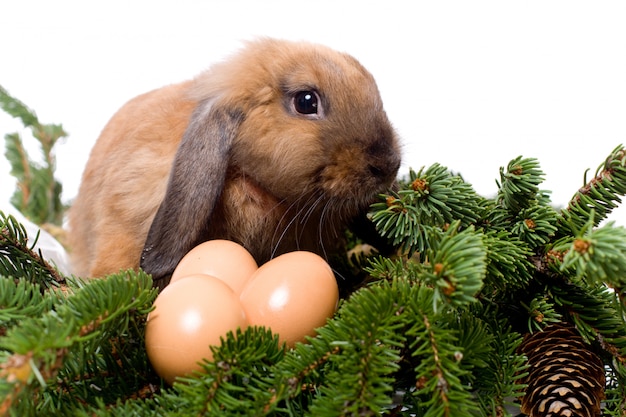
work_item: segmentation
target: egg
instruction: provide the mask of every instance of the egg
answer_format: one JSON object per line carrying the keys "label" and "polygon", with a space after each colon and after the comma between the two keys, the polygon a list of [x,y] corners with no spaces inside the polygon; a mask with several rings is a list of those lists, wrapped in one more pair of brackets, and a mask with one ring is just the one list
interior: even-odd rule
{"label": "egg", "polygon": [[314,336],[316,328],[323,326],[336,310],[339,296],[337,284],[332,270],[323,258],[310,252],[296,251],[281,255],[262,265],[253,275],[241,294],[240,298],[250,325],[265,326],[279,336],[279,340],[291,347],[297,342],[306,341],[305,336]]}
{"label": "egg", "polygon": [[219,239],[204,242],[195,247],[184,256],[179,263],[172,274],[171,283],[188,275],[197,274],[207,274],[221,279],[233,289],[235,293],[240,294],[248,280],[257,269],[258,267],[256,262],[250,253],[242,246],[232,241]]}
{"label": "egg", "polygon": [[171,385],[177,377],[186,375],[201,369],[199,362],[205,359],[212,360],[211,346],[219,345],[228,332],[248,326],[244,310],[238,295],[226,284],[218,278],[206,275],[197,274],[188,276],[169,284],[157,297],[154,303],[154,310],[149,313],[146,326],[145,344],[148,357],[157,374]]}

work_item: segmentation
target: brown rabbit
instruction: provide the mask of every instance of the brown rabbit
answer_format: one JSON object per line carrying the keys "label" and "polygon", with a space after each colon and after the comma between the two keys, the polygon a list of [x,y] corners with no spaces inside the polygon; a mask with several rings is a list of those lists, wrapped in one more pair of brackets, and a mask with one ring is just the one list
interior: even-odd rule
{"label": "brown rabbit", "polygon": [[104,129],[90,155],[77,196],[69,213],[69,233],[75,275],[98,277],[124,269],[143,267],[163,289],[180,259],[197,244],[210,239],[229,239],[244,245],[260,264],[279,254],[295,250],[310,250],[324,255],[338,242],[344,228],[354,217],[365,212],[377,194],[388,188],[395,178],[401,161],[397,136],[386,115],[374,78],[352,57],[320,45],[263,38],[248,43],[240,52],[188,82],[167,86],[132,99],[117,112]]}

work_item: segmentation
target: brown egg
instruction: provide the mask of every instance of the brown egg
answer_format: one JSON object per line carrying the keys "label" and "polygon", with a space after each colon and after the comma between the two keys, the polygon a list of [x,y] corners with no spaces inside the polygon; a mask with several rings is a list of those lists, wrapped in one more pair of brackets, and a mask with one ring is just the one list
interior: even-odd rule
{"label": "brown egg", "polygon": [[203,243],[197,246],[187,253],[179,263],[172,275],[171,283],[185,276],[195,274],[204,274],[216,277],[224,281],[239,295],[248,280],[258,267],[252,255],[242,246],[234,242],[227,240],[212,240]]}
{"label": "brown egg", "polygon": [[248,324],[238,295],[220,279],[206,275],[191,275],[170,284],[160,293],[154,303],[155,309],[149,314],[146,327],[145,342],[148,357],[156,372],[171,385],[177,377],[202,369],[199,363],[202,359],[212,360],[212,353],[209,346],[215,346],[221,343],[220,338],[225,336],[228,331],[234,331],[238,328],[246,328]]}
{"label": "brown egg", "polygon": [[241,299],[250,325],[264,326],[271,329],[274,333],[279,335],[279,339],[291,347],[297,342],[305,340],[305,336],[315,336],[315,328],[323,326],[336,310],[338,301],[338,287],[333,273],[329,265],[319,256],[310,252],[297,251],[284,254],[262,265],[254,274],[242,292]]}

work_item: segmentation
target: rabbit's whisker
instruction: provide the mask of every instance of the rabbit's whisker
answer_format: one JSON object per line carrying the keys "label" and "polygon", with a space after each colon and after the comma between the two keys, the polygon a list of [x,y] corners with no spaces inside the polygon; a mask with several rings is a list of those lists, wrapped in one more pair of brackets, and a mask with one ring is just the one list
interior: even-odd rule
{"label": "rabbit's whisker", "polygon": [[[308,209],[301,218],[300,224],[303,226],[301,232],[297,235],[298,241],[307,230],[306,225],[310,220],[312,216],[316,211],[318,207],[324,198],[324,194],[320,194],[311,204],[310,201],[314,199],[311,197],[303,207]],[[320,217],[318,224],[318,228],[321,221]]]}
{"label": "rabbit's whisker", "polygon": [[328,255],[325,248],[323,236],[324,234],[324,223],[329,215],[328,213],[331,212],[332,214],[331,201],[327,201],[324,206],[321,212],[320,219],[318,226],[318,238],[319,242],[323,255],[324,259],[328,260]]}
{"label": "rabbit's whisker", "polygon": [[309,199],[305,205],[304,204],[304,208],[308,208],[308,209],[301,218],[300,224],[304,225],[308,222],[320,203],[324,196],[323,195],[319,195],[315,200],[314,202],[310,203],[309,202],[309,201],[313,200],[313,197]]}
{"label": "rabbit's whisker", "polygon": [[[285,237],[288,231],[296,221],[299,215],[306,207],[306,205],[302,208],[298,209],[296,213],[286,225],[282,230],[280,235],[276,241],[276,235],[287,216],[291,214],[293,208],[298,206],[299,202],[304,198],[304,195],[300,195],[294,202],[290,204],[281,217],[278,223],[278,227],[274,231],[271,241],[276,243],[272,243],[273,249],[270,257],[272,260],[275,256],[281,243]],[[295,242],[297,249],[299,249],[298,242]]]}

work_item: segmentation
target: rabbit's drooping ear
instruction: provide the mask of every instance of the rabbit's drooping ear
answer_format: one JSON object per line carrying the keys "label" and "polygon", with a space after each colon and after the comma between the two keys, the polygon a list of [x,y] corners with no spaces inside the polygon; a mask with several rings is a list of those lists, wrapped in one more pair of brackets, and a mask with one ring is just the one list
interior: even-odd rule
{"label": "rabbit's drooping ear", "polygon": [[187,252],[201,242],[210,217],[223,189],[228,163],[228,156],[231,144],[244,117],[242,112],[224,107],[206,100],[196,108],[179,146],[173,163],[165,196],[152,222],[142,253],[140,265],[143,270],[152,275],[155,287],[164,288],[169,282],[171,275],[178,263]]}

